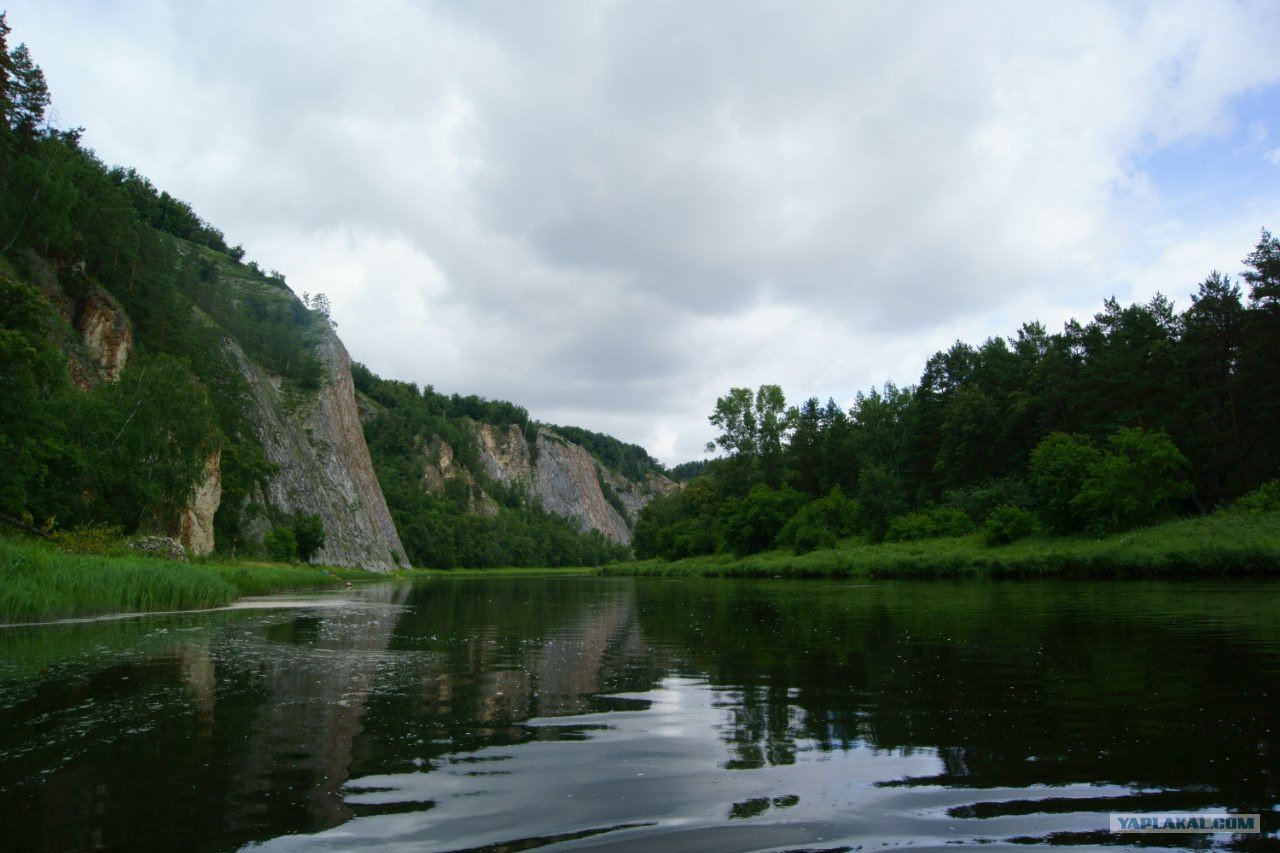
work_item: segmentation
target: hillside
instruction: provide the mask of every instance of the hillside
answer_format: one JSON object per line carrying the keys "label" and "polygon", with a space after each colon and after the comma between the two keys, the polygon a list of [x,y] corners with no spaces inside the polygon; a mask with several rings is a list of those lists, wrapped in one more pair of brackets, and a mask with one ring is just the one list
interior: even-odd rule
{"label": "hillside", "polygon": [[[263,271],[183,202],[158,189],[134,170],[107,166],[80,142],[80,131],[55,129],[45,120],[50,101],[42,73],[23,48],[6,45],[0,147],[0,386],[0,513],[12,524],[53,531],[103,524],[125,534],[158,533],[179,539],[191,554],[261,555],[383,570],[407,564],[460,565],[599,563],[626,555],[637,510],[667,483],[645,451],[587,431],[564,427],[560,436],[531,424],[522,408],[472,397],[449,399],[355,369],[328,316],[327,299],[296,296],[280,273]],[[519,444],[526,464],[507,469],[494,452],[482,458],[481,447]],[[563,434],[579,437],[590,451],[564,439]]]}

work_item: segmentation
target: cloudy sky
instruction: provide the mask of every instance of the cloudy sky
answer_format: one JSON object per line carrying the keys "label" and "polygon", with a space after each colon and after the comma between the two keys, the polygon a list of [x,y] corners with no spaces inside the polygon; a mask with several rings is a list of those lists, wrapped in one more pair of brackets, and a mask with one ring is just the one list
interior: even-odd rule
{"label": "cloudy sky", "polygon": [[326,292],[350,353],[382,375],[521,403],[539,420],[584,426],[642,444],[668,464],[696,457],[712,433],[705,417],[728,387],[780,383],[795,403],[811,395],[847,403],[856,391],[887,381],[913,384],[929,354],[953,341],[1011,334],[1022,321],[1088,318],[1108,295],[1135,302],[1162,290],[1180,305],[1212,268],[1235,274],[1263,228],[1280,229],[1280,7],[1274,2],[669,2],[271,2],[7,0],[12,42],[25,41],[47,75],[60,125],[86,127],[85,140],[106,162],[130,165],[187,202],[264,267],[280,269],[296,291]]}

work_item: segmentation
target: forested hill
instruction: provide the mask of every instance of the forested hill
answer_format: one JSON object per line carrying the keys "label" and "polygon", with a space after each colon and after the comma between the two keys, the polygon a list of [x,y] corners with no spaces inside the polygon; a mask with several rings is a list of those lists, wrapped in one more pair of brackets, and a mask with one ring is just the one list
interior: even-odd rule
{"label": "forested hill", "polygon": [[1108,300],[1088,323],[1070,322],[1053,334],[1038,323],[1026,323],[1009,338],[994,337],[977,346],[960,342],[928,359],[917,386],[860,392],[849,410],[813,399],[789,408],[780,387],[736,388],[718,400],[709,420],[721,431],[716,443],[726,456],[709,463],[684,491],[656,501],[642,514],[635,540],[637,555],[671,558],[718,552],[744,554],[778,546],[808,551],[856,534],[875,541],[964,534],[982,527],[993,544],[1043,531],[1098,534],[1128,529],[1177,515],[1205,513],[1243,498],[1251,507],[1280,507],[1280,242],[1264,229],[1239,283],[1213,271],[1198,285],[1181,313],[1163,295],[1134,306]]}
{"label": "forested hill", "polygon": [[653,497],[676,490],[661,466],[640,447],[582,429],[538,424],[523,407],[473,396],[447,395],[411,383],[381,379],[359,364],[352,366],[366,434],[376,468],[406,548],[415,564],[436,566],[561,565],[593,565],[627,556],[638,511]]}
{"label": "forested hill", "polygon": [[[183,202],[158,189],[132,169],[107,166],[81,144],[80,131],[55,129],[46,121],[50,100],[42,72],[23,45],[10,48],[6,20],[0,14],[0,108],[0,504],[5,523],[58,532],[89,526],[125,535],[152,531],[177,537],[194,553],[258,554],[378,568],[407,564],[464,565],[597,562],[625,555],[634,514],[660,483],[656,464],[643,451],[585,431],[561,430],[591,442],[590,453],[536,426],[518,406],[470,397],[444,397],[352,368],[321,295],[298,298],[278,271],[263,271]],[[468,468],[485,433],[466,424],[501,425],[531,430],[525,453],[544,458],[507,478]],[[541,484],[538,473],[559,478],[555,489]],[[395,524],[409,531],[407,553]],[[442,453],[462,461],[451,472]]]}

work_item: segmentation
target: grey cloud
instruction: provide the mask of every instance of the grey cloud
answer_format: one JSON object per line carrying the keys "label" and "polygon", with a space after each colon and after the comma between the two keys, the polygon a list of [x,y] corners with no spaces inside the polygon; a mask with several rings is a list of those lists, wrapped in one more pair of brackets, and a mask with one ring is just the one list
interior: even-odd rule
{"label": "grey cloud", "polygon": [[[541,417],[623,430],[629,440],[673,432],[701,437],[718,383],[789,379],[795,396],[902,377],[952,334],[1008,334],[1005,306],[1087,315],[1102,297],[1149,277],[1136,244],[1168,214],[1141,176],[1140,158],[1155,146],[1211,135],[1237,93],[1280,81],[1280,16],[1268,4],[1127,4],[675,3],[184,3],[58,4],[13,0],[9,20],[49,73],[54,95],[108,160],[129,163],[185,199],[266,265],[281,267],[298,289],[341,291],[350,317],[337,316],[359,359],[425,385],[516,400]],[[370,236],[346,254],[342,275],[313,258],[341,231]],[[348,280],[352,263],[396,279],[394,290],[361,278],[365,301]],[[416,295],[412,313],[381,304],[385,292]],[[394,257],[428,259],[432,269],[388,267]],[[701,441],[679,438],[671,445],[691,453]],[[308,281],[291,272],[284,260],[303,264]]]}

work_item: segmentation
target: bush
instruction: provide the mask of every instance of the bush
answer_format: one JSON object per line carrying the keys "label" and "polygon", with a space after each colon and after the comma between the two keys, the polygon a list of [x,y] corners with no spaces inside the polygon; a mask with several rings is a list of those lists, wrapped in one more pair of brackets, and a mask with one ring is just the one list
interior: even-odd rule
{"label": "bush", "polygon": [[127,546],[123,534],[123,528],[118,525],[100,524],[81,524],[69,531],[59,530],[51,533],[50,537],[61,550],[70,553],[93,554],[102,555],[112,553],[123,553]]}
{"label": "bush", "polygon": [[1010,477],[990,480],[979,485],[964,489],[947,491],[944,497],[944,504],[963,510],[977,524],[982,524],[997,507],[1006,504],[1030,510],[1036,505],[1028,485],[1019,478]]}
{"label": "bush", "polygon": [[298,543],[292,527],[275,527],[264,537],[264,545],[270,558],[279,562],[294,562],[298,554]]}
{"label": "bush", "polygon": [[1236,507],[1252,514],[1280,511],[1280,479],[1273,479],[1251,492],[1239,498],[1235,505]]}
{"label": "bush", "polygon": [[718,516],[721,549],[742,556],[763,550],[771,546],[785,525],[804,503],[804,496],[789,487],[773,489],[762,484],[753,487],[743,499],[726,501],[721,507]]}
{"label": "bush", "polygon": [[1083,530],[1089,521],[1074,500],[1094,466],[1101,460],[1102,454],[1086,436],[1055,432],[1043,439],[1032,453],[1029,464],[1029,479],[1040,515],[1055,532],[1065,533]]}
{"label": "bush", "polygon": [[856,502],[844,496],[842,491],[837,485],[825,496],[802,507],[784,526],[778,535],[775,544],[790,547],[797,555],[822,548],[833,548],[838,539],[851,536],[855,533],[858,508]]}
{"label": "bush", "polygon": [[983,532],[985,545],[992,546],[1006,544],[1033,535],[1038,527],[1036,517],[1032,512],[1012,504],[1002,504],[991,511],[984,525]]}
{"label": "bush", "polygon": [[1090,532],[1105,533],[1151,524],[1171,514],[1179,501],[1192,493],[1194,487],[1184,478],[1190,463],[1163,431],[1149,432],[1139,429],[1120,429],[1108,438],[1106,452],[1091,467],[1077,494],[1071,501],[1071,506]]}
{"label": "bush", "polygon": [[325,543],[325,532],[321,518],[317,515],[305,515],[300,513],[295,516],[292,528],[296,544],[296,549],[298,556],[302,562],[309,562],[316,552],[323,548]]}
{"label": "bush", "polygon": [[890,520],[884,537],[887,542],[900,542],[948,536],[961,536],[973,532],[974,524],[965,512],[955,507],[932,507],[894,517]]}

